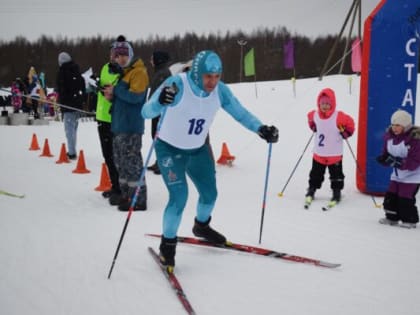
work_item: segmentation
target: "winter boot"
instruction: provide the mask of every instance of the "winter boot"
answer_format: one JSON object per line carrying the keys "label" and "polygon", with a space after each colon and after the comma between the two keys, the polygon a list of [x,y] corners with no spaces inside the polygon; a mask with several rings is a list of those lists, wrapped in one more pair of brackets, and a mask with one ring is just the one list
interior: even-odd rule
{"label": "winter boot", "polygon": [[[147,210],[147,190],[146,186],[141,187],[141,188],[137,198],[137,200],[134,206],[133,211],[143,211]],[[133,196],[136,188],[130,188],[127,197],[121,199],[121,201],[118,207],[119,211],[128,211],[130,207],[132,199],[131,199]]]}
{"label": "winter boot", "polygon": [[416,223],[404,222],[402,222],[400,226],[401,227],[408,229],[416,228]]}
{"label": "winter boot", "polygon": [[333,195],[331,199],[331,201],[333,201],[337,203],[340,202],[341,198],[341,190],[337,189],[333,189]]}
{"label": "winter boot", "polygon": [[115,206],[120,204],[123,198],[122,193],[120,192],[115,192],[110,195],[109,200],[110,205],[111,205]]}
{"label": "winter boot", "polygon": [[203,223],[198,221],[195,217],[195,223],[192,230],[193,234],[197,237],[203,238],[208,241],[212,243],[218,244],[222,244],[221,245],[226,243],[226,237],[221,234],[215,230],[210,227],[209,224],[211,220],[211,216],[207,221]]}
{"label": "winter boot", "polygon": [[167,266],[169,272],[172,272],[175,265],[175,256],[176,252],[177,238],[166,238],[162,235],[161,239],[161,243],[159,247],[160,252],[159,255],[160,261],[162,265]]}
{"label": "winter boot", "polygon": [[117,194],[121,194],[121,191],[117,190],[118,189],[110,188],[112,189],[108,190],[102,192],[102,196],[105,198],[110,198],[112,195]]}
{"label": "winter boot", "polygon": [[398,221],[391,220],[387,218],[381,218],[378,222],[381,224],[387,225],[394,226],[398,225]]}

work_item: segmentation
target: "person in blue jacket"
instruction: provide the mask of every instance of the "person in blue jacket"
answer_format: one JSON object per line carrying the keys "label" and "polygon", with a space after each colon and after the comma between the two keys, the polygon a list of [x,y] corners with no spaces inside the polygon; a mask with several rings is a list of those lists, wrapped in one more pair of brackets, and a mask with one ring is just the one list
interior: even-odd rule
{"label": "person in blue jacket", "polygon": [[175,265],[175,257],[177,241],[177,233],[188,197],[187,174],[194,184],[199,194],[196,216],[193,228],[193,234],[210,242],[223,245],[226,241],[225,236],[210,227],[211,216],[217,196],[215,169],[215,164],[205,140],[217,111],[222,108],[241,124],[248,129],[258,134],[269,143],[278,142],[278,129],[274,126],[263,125],[261,121],[244,108],[228,87],[220,79],[222,72],[222,63],[218,55],[214,51],[200,51],[195,57],[190,71],[172,76],[166,79],[144,106],[142,110],[143,117],[149,119],[161,115],[157,139],[155,145],[157,160],[164,181],[169,193],[169,199],[163,215],[163,231],[160,246],[160,261],[171,272]]}

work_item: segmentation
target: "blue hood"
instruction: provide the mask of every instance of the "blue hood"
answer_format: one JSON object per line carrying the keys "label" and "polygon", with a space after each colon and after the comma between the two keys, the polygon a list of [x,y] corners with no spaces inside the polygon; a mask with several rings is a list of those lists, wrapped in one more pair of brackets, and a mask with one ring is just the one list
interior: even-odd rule
{"label": "blue hood", "polygon": [[202,78],[203,74],[216,73],[222,74],[222,63],[220,58],[215,52],[206,50],[208,51],[202,51],[197,54],[193,60],[190,72],[189,71],[189,76],[192,82],[200,89],[204,91]]}

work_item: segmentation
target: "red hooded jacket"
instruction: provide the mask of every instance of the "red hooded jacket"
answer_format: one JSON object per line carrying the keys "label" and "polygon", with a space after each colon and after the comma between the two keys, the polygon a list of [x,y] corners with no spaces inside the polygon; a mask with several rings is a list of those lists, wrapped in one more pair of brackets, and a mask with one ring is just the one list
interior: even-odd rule
{"label": "red hooded jacket", "polygon": [[[335,94],[333,90],[329,88],[324,88],[319,94],[317,98],[317,110],[312,110],[307,114],[308,122],[309,126],[312,131],[316,132],[317,128],[314,119],[314,115],[316,111],[321,119],[328,119],[336,110],[336,99]],[[348,138],[354,133],[355,127],[354,121],[352,117],[342,111],[338,111],[337,116],[336,124],[338,129],[344,138]],[[325,165],[331,165],[336,163],[342,160],[342,155],[338,156],[330,156],[326,157],[320,156],[314,153],[313,158],[318,162]],[[320,110],[320,100],[322,96],[327,96],[331,101],[331,109],[325,113]]]}

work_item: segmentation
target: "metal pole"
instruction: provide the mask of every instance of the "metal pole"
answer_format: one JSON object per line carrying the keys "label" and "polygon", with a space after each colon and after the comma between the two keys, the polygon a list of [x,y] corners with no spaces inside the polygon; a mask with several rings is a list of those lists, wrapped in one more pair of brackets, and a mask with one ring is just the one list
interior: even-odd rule
{"label": "metal pole", "polygon": [[240,45],[240,57],[239,78],[239,82],[243,81],[242,80],[243,66],[243,48],[247,43],[247,41],[242,39],[241,39],[236,42]]}

